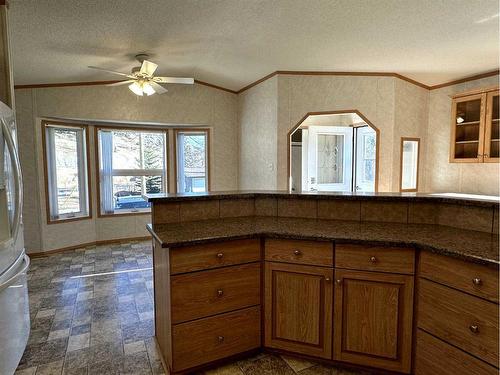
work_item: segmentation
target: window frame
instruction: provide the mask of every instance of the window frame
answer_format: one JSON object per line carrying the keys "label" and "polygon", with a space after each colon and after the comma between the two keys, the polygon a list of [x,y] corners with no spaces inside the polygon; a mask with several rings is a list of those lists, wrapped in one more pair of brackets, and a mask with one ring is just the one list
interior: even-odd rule
{"label": "window frame", "polygon": [[[110,213],[102,213],[101,190],[101,170],[100,166],[101,144],[99,136],[99,130],[105,130],[130,131],[141,132],[162,133],[164,136],[164,147],[163,151],[164,157],[164,169],[161,175],[163,179],[163,187],[164,193],[168,193],[169,177],[168,136],[168,128],[151,127],[123,126],[114,125],[108,126],[95,126],[94,127],[94,141],[96,180],[97,204],[97,217],[102,218],[109,217],[124,216],[147,215],[151,214],[151,208],[134,211],[126,210]],[[129,169],[122,173],[117,174],[117,176],[144,176],[144,174],[139,174],[134,171],[145,171],[143,170]]]}
{"label": "window frame", "polygon": [[206,137],[206,178],[207,187],[206,191],[207,193],[211,191],[211,156],[210,158],[211,150],[211,128],[173,128],[173,141],[174,171],[174,191],[179,194],[183,194],[185,192],[179,192],[179,188],[178,177],[179,173],[178,171],[179,167],[178,162],[178,133],[205,133]]}
{"label": "window frame", "polygon": [[[400,171],[399,182],[400,192],[418,192],[419,184],[419,179],[420,159],[421,139],[416,137],[401,137],[400,150]],[[416,173],[415,188],[407,189],[403,189],[403,155],[404,141],[417,142],[417,150],[416,169]]]}
{"label": "window frame", "polygon": [[[53,224],[92,219],[92,194],[91,185],[92,187],[91,174],[90,145],[91,141],[89,135],[89,128],[87,124],[81,124],[66,122],[45,120],[41,120],[41,127],[42,149],[43,156],[44,172],[45,203],[46,205],[46,220],[47,224]],[[84,171],[86,174],[86,182],[85,186],[86,190],[86,197],[87,213],[84,215],[77,215],[61,214],[64,216],[57,218],[52,218],[51,211],[51,207],[49,173],[48,158],[49,160],[47,142],[47,130],[51,127],[57,127],[71,129],[78,129],[83,131],[85,145],[81,152],[85,157],[85,166]]]}

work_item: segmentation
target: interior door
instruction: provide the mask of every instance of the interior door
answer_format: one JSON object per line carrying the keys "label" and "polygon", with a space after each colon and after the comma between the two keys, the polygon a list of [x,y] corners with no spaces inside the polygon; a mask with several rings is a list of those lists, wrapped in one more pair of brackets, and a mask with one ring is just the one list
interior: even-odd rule
{"label": "interior door", "polygon": [[308,137],[308,166],[307,170],[309,190],[326,191],[351,191],[352,187],[352,150],[353,128],[349,127],[323,126],[310,126]]}
{"label": "interior door", "polygon": [[356,151],[355,174],[355,191],[368,192],[375,192],[376,161],[376,133],[370,126],[356,127]]}
{"label": "interior door", "polygon": [[265,267],[265,343],[266,347],[281,349],[312,356],[331,359],[332,353],[332,323],[333,291],[332,285],[333,269],[324,267],[266,262]]}

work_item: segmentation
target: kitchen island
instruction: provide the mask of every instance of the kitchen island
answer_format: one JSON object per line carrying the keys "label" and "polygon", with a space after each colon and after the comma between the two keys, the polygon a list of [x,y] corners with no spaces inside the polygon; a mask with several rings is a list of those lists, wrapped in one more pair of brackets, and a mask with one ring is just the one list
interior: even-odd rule
{"label": "kitchen island", "polygon": [[498,372],[498,278],[499,254],[498,201],[415,194],[291,194],[284,192],[225,192],[196,195],[166,195],[147,198],[152,202],[152,224],[147,228],[153,234],[156,336],[166,368],[173,373],[185,373],[259,350],[279,351],[328,361],[342,366],[346,364],[400,373],[491,374]]}

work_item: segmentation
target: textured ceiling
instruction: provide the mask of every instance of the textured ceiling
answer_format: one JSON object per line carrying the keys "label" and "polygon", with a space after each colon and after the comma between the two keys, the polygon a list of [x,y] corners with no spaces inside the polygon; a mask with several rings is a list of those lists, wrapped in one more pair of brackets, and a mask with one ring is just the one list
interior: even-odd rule
{"label": "textured ceiling", "polygon": [[432,85],[499,68],[499,0],[242,0],[10,0],[10,17],[15,84],[31,84],[119,79],[120,77],[87,69],[88,64],[128,72],[135,64],[133,55],[146,51],[159,66],[158,73],[162,75],[189,76],[231,89],[238,89],[276,70],[395,72],[428,85]]}

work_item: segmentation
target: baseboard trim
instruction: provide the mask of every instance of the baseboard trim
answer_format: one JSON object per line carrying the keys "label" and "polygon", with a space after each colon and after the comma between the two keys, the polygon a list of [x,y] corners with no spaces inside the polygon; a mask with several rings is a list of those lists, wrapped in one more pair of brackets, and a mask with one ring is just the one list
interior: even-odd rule
{"label": "baseboard trim", "polygon": [[142,241],[151,239],[151,236],[143,236],[139,237],[133,237],[116,239],[106,240],[102,240],[85,243],[51,250],[43,252],[35,252],[26,254],[31,258],[37,258],[44,257],[50,255],[82,248],[90,246],[95,246],[108,244],[119,243],[125,243],[133,241]]}

